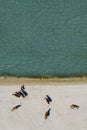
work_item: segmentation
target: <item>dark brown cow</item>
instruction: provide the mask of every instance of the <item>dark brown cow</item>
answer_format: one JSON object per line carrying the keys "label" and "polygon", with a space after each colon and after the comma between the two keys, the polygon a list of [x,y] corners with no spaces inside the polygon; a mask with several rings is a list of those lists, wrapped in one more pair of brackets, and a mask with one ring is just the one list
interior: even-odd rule
{"label": "dark brown cow", "polygon": [[20,96],[19,92],[15,92],[14,94],[11,94],[17,97],[21,97]]}
{"label": "dark brown cow", "polygon": [[44,116],[46,120],[50,114],[50,110],[52,109],[50,109],[44,113],[46,114]]}
{"label": "dark brown cow", "polygon": [[23,84],[21,87],[21,92],[23,93],[24,97],[28,96],[28,94],[25,90],[25,88]]}
{"label": "dark brown cow", "polygon": [[11,94],[17,97],[22,97],[20,96],[25,97],[25,95],[21,92],[20,91],[16,92],[13,94]]}
{"label": "dark brown cow", "polygon": [[46,97],[44,98],[49,105],[51,101],[52,103],[52,100],[50,96],[46,95]]}
{"label": "dark brown cow", "polygon": [[18,106],[13,107],[11,111],[13,111],[19,108],[20,107],[22,106],[20,105],[16,105]]}
{"label": "dark brown cow", "polygon": [[46,98],[44,98],[48,104],[50,104],[50,100],[49,102],[48,98],[44,97]]}
{"label": "dark brown cow", "polygon": [[74,104],[70,105],[71,110],[72,109],[76,109],[74,108],[78,109],[80,107],[77,105]]}

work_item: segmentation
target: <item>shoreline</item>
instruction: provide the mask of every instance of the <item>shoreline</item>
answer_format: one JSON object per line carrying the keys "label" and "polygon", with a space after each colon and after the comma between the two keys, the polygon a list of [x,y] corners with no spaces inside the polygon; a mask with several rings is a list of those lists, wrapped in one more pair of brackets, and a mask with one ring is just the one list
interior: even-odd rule
{"label": "shoreline", "polygon": [[48,85],[53,84],[53,85],[60,84],[87,84],[87,77],[74,77],[60,78],[55,77],[57,78],[53,77],[55,78],[30,78],[22,77],[18,77],[4,76],[6,77],[2,76],[0,78],[0,85],[22,85],[20,84],[28,85],[43,84],[48,84],[46,85],[50,84]]}

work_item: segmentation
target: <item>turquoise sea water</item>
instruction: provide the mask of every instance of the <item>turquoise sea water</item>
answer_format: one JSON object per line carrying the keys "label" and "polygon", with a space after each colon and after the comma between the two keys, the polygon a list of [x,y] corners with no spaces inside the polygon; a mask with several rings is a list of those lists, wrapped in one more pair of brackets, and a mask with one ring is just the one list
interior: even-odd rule
{"label": "turquoise sea water", "polygon": [[4,75],[25,76],[35,77],[48,76],[55,76],[59,77],[70,76],[76,76],[87,75],[87,0],[0,0],[0,75]]}

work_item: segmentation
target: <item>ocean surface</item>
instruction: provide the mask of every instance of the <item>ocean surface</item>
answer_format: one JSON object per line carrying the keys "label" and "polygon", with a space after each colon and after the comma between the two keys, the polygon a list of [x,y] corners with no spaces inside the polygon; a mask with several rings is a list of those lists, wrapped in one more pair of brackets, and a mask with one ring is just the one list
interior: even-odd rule
{"label": "ocean surface", "polygon": [[87,75],[87,0],[0,0],[0,75],[26,76],[31,77],[59,77],[76,76],[80,76]]}

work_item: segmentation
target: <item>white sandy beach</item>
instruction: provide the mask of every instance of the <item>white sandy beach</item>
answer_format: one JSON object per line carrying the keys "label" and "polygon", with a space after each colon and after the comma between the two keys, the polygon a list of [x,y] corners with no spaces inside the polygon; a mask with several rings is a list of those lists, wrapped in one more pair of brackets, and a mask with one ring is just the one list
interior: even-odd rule
{"label": "white sandy beach", "polygon": [[[9,85],[1,84],[0,87],[0,130],[87,130],[87,84],[82,83],[80,84],[79,82],[75,84],[74,81],[72,85],[72,83],[65,84],[57,83],[57,82],[53,84],[51,83],[39,84],[39,82],[35,83],[37,84],[29,84],[25,85],[25,88],[28,93],[28,96],[25,98],[21,98],[23,97],[18,98],[12,95],[15,92],[20,90],[20,85]],[[52,102],[49,104],[48,105],[44,98],[47,94],[52,98]],[[45,112],[50,108],[51,108],[50,115],[45,121],[44,116]],[[70,105],[72,104],[76,104],[79,105],[79,109],[70,109]],[[10,110],[17,105],[21,105],[21,107],[16,110],[12,111]]]}

